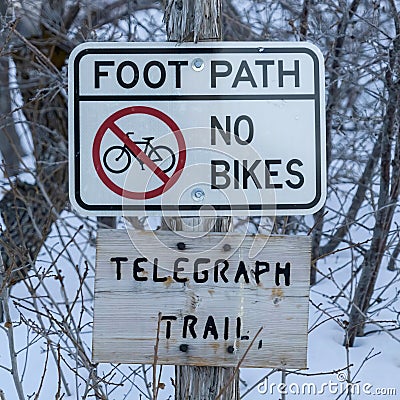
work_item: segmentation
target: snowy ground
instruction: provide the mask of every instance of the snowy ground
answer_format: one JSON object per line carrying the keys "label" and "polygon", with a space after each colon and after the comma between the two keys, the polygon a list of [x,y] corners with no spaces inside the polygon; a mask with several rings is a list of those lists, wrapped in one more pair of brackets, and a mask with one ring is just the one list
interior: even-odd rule
{"label": "snowy ground", "polygon": [[[332,399],[346,398],[346,381],[349,376],[354,385],[352,399],[400,399],[400,384],[395,377],[399,375],[400,361],[399,331],[374,333],[362,338],[357,339],[356,346],[347,351],[343,345],[344,331],[335,320],[342,322],[346,319],[339,308],[331,304],[330,295],[335,296],[338,292],[337,286],[328,279],[323,279],[312,289],[311,301],[330,314],[327,316],[310,304],[310,325],[308,360],[308,371],[297,371],[303,375],[289,373],[286,377],[286,398],[281,385],[283,373],[275,371],[267,379],[263,378],[272,371],[268,369],[242,369],[241,373],[243,398],[252,400],[263,399],[307,399],[311,398]],[[11,303],[11,312],[14,324],[15,341],[20,371],[24,382],[25,394],[28,398],[37,391],[40,383],[46,358],[46,343],[43,337],[35,335],[33,329],[27,328],[29,321],[21,321],[17,308]],[[49,357],[41,394],[39,398],[45,400],[55,398],[59,383],[56,363]],[[62,271],[67,291],[72,297],[79,285],[76,272],[68,259],[61,257],[56,267]],[[0,388],[4,391],[6,400],[17,400],[17,396],[11,374],[0,367]],[[10,361],[6,329],[0,331],[0,365],[9,368]],[[399,301],[375,314],[373,319],[382,321],[398,319]],[[168,399],[173,393],[170,377],[173,373],[173,367],[164,367],[162,380],[166,385],[165,389],[160,391],[159,399]],[[108,399],[140,399],[139,392],[132,391],[128,394],[124,388],[113,389]],[[81,399],[77,393],[78,387],[82,387],[82,382],[76,382],[73,374],[68,368],[64,368],[72,393],[71,399]],[[12,289],[12,294],[21,304],[30,296],[23,284],[19,284]],[[85,245],[86,233],[77,241],[84,250],[84,255],[93,262],[95,252],[94,247]],[[382,269],[377,287],[382,287],[399,272]],[[47,286],[55,298],[62,302],[62,295],[57,280],[51,281],[47,279]],[[326,261],[320,263],[319,268],[326,273],[343,259],[332,256]],[[70,245],[69,252],[79,265],[83,260],[83,255],[75,245]],[[349,273],[344,269],[333,275],[338,286],[347,281]],[[87,353],[90,353],[91,336],[89,327],[81,331],[81,338],[87,343]],[[393,285],[389,291],[383,294],[382,299],[395,298],[399,283]],[[55,235],[47,245],[56,254],[61,245]],[[43,254],[40,258],[39,265],[46,266],[50,259],[49,255]],[[87,281],[90,290],[93,284],[93,273],[90,271]],[[65,219],[72,226],[77,220],[66,214]],[[90,322],[91,305],[88,301],[86,319]],[[378,330],[378,326],[370,325],[367,331]],[[145,387],[138,380],[138,384],[145,391]],[[100,366],[106,370],[108,365]],[[30,343],[28,352],[25,348]],[[27,312],[28,317],[34,315]],[[331,320],[329,316],[337,317]],[[350,369],[345,368],[350,364]],[[255,385],[254,389],[247,393]]]}

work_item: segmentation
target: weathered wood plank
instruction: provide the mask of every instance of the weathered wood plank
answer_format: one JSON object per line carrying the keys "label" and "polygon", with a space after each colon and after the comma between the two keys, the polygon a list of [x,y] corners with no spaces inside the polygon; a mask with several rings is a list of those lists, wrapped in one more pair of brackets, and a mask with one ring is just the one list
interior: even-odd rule
{"label": "weathered wood plank", "polygon": [[[94,362],[153,363],[159,313],[163,318],[160,325],[158,352],[158,364],[236,366],[260,327],[264,327],[243,363],[243,367],[273,367],[302,368],[306,366],[310,252],[310,239],[303,236],[247,236],[231,233],[198,234],[194,233],[153,232],[112,230],[100,230],[98,234],[95,291],[95,304],[93,350]],[[177,243],[185,243],[185,249],[178,250]],[[182,351],[182,344],[187,346],[186,351]]]}

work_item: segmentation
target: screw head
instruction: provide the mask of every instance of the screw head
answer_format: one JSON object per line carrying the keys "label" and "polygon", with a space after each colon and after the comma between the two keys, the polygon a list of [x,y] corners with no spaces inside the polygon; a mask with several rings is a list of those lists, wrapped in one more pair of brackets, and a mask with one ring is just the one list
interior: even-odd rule
{"label": "screw head", "polygon": [[200,188],[194,188],[191,194],[193,200],[199,202],[199,201],[203,201],[205,197],[205,192]]}
{"label": "screw head", "polygon": [[203,60],[204,59],[199,58],[195,58],[192,62],[192,69],[197,72],[202,71],[204,68],[205,64]]}
{"label": "screw head", "polygon": [[234,353],[234,346],[231,345],[227,347],[227,352],[231,354]]}

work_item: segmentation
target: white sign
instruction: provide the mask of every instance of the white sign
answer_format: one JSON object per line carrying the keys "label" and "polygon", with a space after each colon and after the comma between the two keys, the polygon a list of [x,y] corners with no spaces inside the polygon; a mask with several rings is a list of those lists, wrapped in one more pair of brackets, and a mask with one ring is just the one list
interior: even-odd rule
{"label": "white sign", "polygon": [[198,44],[152,43],[85,43],[74,50],[69,60],[70,192],[71,202],[78,211],[87,215],[141,215],[145,214],[192,215],[201,210],[202,215],[286,215],[314,213],[324,204],[326,191],[325,162],[324,71],[322,55],[316,47],[307,43],[215,42]]}
{"label": "white sign", "polygon": [[97,240],[93,345],[93,362],[139,363],[152,364],[156,358],[158,364],[236,366],[242,358],[244,367],[305,368],[307,363],[307,344],[310,256],[310,236],[247,236],[231,233],[216,233],[210,234],[139,231],[99,230]]}

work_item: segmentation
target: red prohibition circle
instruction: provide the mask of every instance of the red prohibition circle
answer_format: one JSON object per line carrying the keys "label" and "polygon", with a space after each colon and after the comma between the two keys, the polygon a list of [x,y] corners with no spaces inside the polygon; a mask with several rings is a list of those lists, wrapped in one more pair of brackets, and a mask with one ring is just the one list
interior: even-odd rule
{"label": "red prohibition circle", "polygon": [[[92,151],[92,156],[95,169],[102,182],[111,190],[115,193],[123,197],[138,200],[150,199],[158,196],[170,189],[176,182],[179,178],[185,165],[186,159],[186,147],[183,135],[177,124],[166,114],[157,109],[145,106],[134,106],[121,109],[110,116],[102,123],[95,136]],[[167,125],[174,135],[178,145],[178,161],[175,169],[171,176],[168,176],[157,167],[153,167],[153,171],[164,183],[157,188],[146,192],[135,192],[124,189],[117,185],[109,178],[105,172],[101,162],[100,151],[100,147],[103,137],[109,128],[125,145],[137,147],[115,123],[118,119],[133,114],[144,114],[152,116],[160,120]]]}

